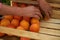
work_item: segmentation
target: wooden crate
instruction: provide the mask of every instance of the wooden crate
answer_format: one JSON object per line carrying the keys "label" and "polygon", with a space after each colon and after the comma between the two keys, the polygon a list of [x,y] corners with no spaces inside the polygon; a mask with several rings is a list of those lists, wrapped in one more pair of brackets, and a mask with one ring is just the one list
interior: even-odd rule
{"label": "wooden crate", "polygon": [[[22,36],[23,37],[24,36],[25,37],[34,39],[39,40],[60,40],[60,0],[47,0],[47,1],[51,6],[52,8],[53,6],[53,13],[52,18],[48,21],[42,21],[40,25],[41,26],[40,31],[39,33],[30,32],[26,31],[19,30],[10,28],[8,28],[0,26],[0,32],[8,34],[11,34],[19,37]],[[26,1],[19,0],[21,1],[17,0],[18,1],[14,0],[13,1],[17,2],[26,3],[33,4],[37,4],[37,2],[35,1],[29,2],[31,1],[26,0],[28,1],[24,0]],[[12,1],[10,2],[12,3]],[[11,5],[12,5],[13,4],[11,4]]]}

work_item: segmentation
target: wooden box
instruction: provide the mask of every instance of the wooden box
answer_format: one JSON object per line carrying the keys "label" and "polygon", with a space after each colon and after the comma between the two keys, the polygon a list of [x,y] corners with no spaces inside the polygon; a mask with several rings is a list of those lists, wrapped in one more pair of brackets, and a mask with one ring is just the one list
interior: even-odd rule
{"label": "wooden box", "polygon": [[[6,33],[6,34],[12,34],[12,35],[15,35],[14,37],[8,37],[8,36],[3,37],[0,40],[19,40],[19,38],[20,36],[27,37],[27,38],[31,38],[36,40],[60,40],[60,0],[46,0],[51,6],[54,9],[52,11],[54,12],[52,13],[52,18],[49,20],[48,21],[42,21],[40,25],[42,27],[40,28],[40,32],[39,33],[29,32],[28,31],[17,30],[18,29],[6,28],[6,27],[2,27],[0,26],[0,32],[2,32],[2,33]],[[16,1],[16,0],[13,0],[13,2],[28,3],[28,4],[34,4],[34,5],[38,3],[36,1],[30,1],[30,0],[18,0]],[[12,6],[12,1],[11,1],[11,6]],[[17,37],[16,36],[17,36]],[[16,38],[16,39],[15,39]]]}

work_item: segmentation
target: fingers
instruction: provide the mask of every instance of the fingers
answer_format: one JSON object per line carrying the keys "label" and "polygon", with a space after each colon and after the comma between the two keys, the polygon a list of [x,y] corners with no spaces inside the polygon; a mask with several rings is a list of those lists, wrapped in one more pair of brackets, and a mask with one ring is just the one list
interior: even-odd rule
{"label": "fingers", "polygon": [[33,17],[37,18],[38,19],[42,19],[42,16],[40,12],[36,12],[35,10],[35,14],[34,12]]}
{"label": "fingers", "polygon": [[42,16],[39,12],[35,12],[33,15],[33,13],[28,15],[28,17],[33,17],[39,19],[43,18],[42,17]]}
{"label": "fingers", "polygon": [[[40,12],[36,12],[35,15],[36,15],[41,19],[43,18]],[[35,16],[35,17],[36,17],[37,16]]]}
{"label": "fingers", "polygon": [[32,16],[38,19],[39,19],[41,18],[37,15]]}
{"label": "fingers", "polygon": [[50,18],[52,13],[52,8],[48,3],[47,8],[48,9],[46,9],[49,15]]}
{"label": "fingers", "polygon": [[49,17],[50,18],[52,14],[52,9],[48,9],[45,13],[47,17]]}
{"label": "fingers", "polygon": [[23,16],[34,17],[39,19],[43,18],[42,17],[41,13],[39,9],[33,6],[29,6],[28,8],[27,6],[27,10],[25,7],[25,15]]}
{"label": "fingers", "polygon": [[47,14],[45,16],[49,18],[50,18],[49,13],[48,12],[44,13]]}
{"label": "fingers", "polygon": [[41,19],[43,18],[39,9],[37,8],[35,8],[35,15],[39,16]]}

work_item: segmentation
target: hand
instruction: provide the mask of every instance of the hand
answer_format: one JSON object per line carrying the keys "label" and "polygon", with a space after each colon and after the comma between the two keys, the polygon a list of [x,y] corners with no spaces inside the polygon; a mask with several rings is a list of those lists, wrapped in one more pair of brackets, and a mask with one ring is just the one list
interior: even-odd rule
{"label": "hand", "polygon": [[42,18],[42,16],[39,9],[33,6],[23,7],[25,8],[16,7],[12,7],[2,4],[1,5],[0,11],[1,9],[0,14],[3,15],[15,15],[22,16],[31,17]]}
{"label": "hand", "polygon": [[41,13],[39,9],[33,6],[30,6],[23,8],[23,16],[27,16],[31,17],[42,18],[42,17]]}
{"label": "hand", "polygon": [[46,17],[50,18],[52,13],[52,9],[48,3],[44,0],[37,0],[39,3],[40,8],[42,9]]}

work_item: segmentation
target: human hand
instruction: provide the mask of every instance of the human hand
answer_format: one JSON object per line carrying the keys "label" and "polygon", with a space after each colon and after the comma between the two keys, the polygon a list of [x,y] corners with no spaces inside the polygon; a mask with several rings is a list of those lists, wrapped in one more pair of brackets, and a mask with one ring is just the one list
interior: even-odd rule
{"label": "human hand", "polygon": [[44,0],[37,0],[41,9],[42,10],[45,17],[50,18],[52,13],[52,9],[48,3]]}
{"label": "human hand", "polygon": [[3,15],[14,15],[23,16],[30,17],[34,17],[39,19],[43,17],[42,16],[39,9],[33,6],[23,7],[25,8],[16,7],[12,7],[5,5],[1,4],[0,11],[1,9],[0,14]]}
{"label": "human hand", "polygon": [[42,17],[41,13],[39,9],[33,6],[29,6],[24,8],[23,9],[23,16],[34,17],[40,19],[38,18],[42,18]]}

